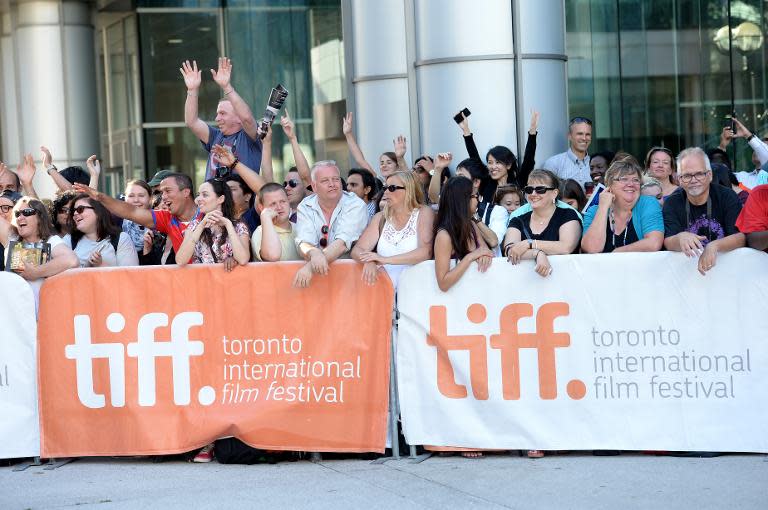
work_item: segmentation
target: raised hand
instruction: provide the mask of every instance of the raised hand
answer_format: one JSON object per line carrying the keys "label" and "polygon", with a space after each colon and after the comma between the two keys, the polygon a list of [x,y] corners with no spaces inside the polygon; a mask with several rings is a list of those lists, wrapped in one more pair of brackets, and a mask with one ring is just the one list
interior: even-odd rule
{"label": "raised hand", "polygon": [[41,157],[42,163],[45,168],[49,167],[52,163],[52,156],[50,151],[47,147],[43,146],[40,147],[41,153]]}
{"label": "raised hand", "polygon": [[280,123],[286,136],[287,136],[290,141],[296,138],[295,128],[295,124],[291,118],[286,107],[284,115],[280,118]]}
{"label": "raised hand", "polygon": [[537,133],[538,124],[540,115],[541,114],[533,109],[531,111],[531,120],[529,130],[529,134],[533,135]]}
{"label": "raised hand", "polygon": [[98,200],[99,196],[98,191],[90,187],[80,183],[73,183],[73,189],[78,193],[83,193],[87,194],[91,198]]}
{"label": "raised hand", "polygon": [[212,147],[214,154],[220,163],[224,166],[230,167],[234,163],[236,158],[229,148],[217,144]]}
{"label": "raised hand", "polygon": [[199,89],[202,80],[201,73],[198,69],[196,61],[189,62],[189,61],[182,62],[182,67],[179,69],[184,79],[187,90],[191,92]]}
{"label": "raised hand", "polygon": [[36,167],[33,158],[31,154],[26,154],[23,159],[21,163],[17,166],[16,173],[23,184],[30,184],[33,180],[36,171]]}
{"label": "raised hand", "polygon": [[752,134],[739,120],[734,117],[733,120],[736,126],[736,133],[732,136],[734,137],[749,138]]}
{"label": "raised hand", "polygon": [[88,170],[89,174],[93,177],[97,178],[100,174],[101,170],[100,163],[96,155],[92,155],[87,159],[86,163]]}
{"label": "raised hand", "polygon": [[469,136],[471,133],[469,126],[468,119],[468,117],[462,115],[462,121],[458,124],[461,129],[464,136]]}
{"label": "raised hand", "polygon": [[438,153],[435,162],[434,166],[435,170],[441,170],[449,166],[452,160],[452,153],[448,152],[443,153]]}
{"label": "raised hand", "polygon": [[230,85],[232,69],[231,60],[226,57],[220,57],[218,60],[218,69],[215,71],[211,69],[212,78],[220,87],[220,88],[226,92]]}
{"label": "raised hand", "polygon": [[352,112],[348,112],[343,118],[342,129],[344,135],[346,136],[352,134],[353,128],[353,116]]}
{"label": "raised hand", "polygon": [[608,188],[606,188],[599,194],[599,201],[598,208],[604,210],[608,210],[612,206],[614,199],[614,195],[610,192]]}
{"label": "raised hand", "polygon": [[404,157],[407,149],[406,139],[403,135],[399,135],[394,141],[393,139],[394,151],[398,159]]}
{"label": "raised hand", "polygon": [[277,212],[271,208],[267,207],[262,210],[260,215],[261,223],[263,224],[272,222],[272,224],[277,216]]}

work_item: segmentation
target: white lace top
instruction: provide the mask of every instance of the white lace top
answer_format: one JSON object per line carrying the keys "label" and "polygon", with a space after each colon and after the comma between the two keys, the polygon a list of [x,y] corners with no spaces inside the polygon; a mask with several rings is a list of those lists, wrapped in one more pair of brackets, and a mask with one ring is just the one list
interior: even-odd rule
{"label": "white lace top", "polygon": [[[389,221],[386,221],[379,239],[376,250],[378,254],[385,257],[399,255],[415,250],[418,246],[417,226],[420,209],[416,208],[411,214],[405,226],[400,230],[396,230],[394,224]],[[384,267],[391,279],[396,290],[399,277],[403,269],[409,267],[409,265],[399,264],[385,264]]]}

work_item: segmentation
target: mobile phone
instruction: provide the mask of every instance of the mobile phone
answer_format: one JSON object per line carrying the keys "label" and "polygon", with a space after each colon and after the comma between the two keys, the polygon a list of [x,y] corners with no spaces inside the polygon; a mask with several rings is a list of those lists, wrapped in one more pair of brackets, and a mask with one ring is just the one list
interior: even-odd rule
{"label": "mobile phone", "polygon": [[466,118],[471,115],[471,113],[469,109],[465,107],[453,117],[454,121],[458,124],[459,124]]}

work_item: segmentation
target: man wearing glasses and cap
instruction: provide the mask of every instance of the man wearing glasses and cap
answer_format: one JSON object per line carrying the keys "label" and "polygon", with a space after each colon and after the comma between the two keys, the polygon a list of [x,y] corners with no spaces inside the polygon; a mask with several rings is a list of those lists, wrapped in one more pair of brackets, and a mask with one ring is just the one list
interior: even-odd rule
{"label": "man wearing glasses and cap", "polygon": [[339,169],[334,161],[319,161],[311,168],[311,181],[314,194],[304,199],[298,206],[298,219],[295,231],[295,241],[299,253],[307,262],[296,274],[293,284],[297,287],[308,287],[314,274],[328,275],[329,264],[348,253],[367,225],[368,219],[365,203],[354,193],[343,191]]}
{"label": "man wearing glasses and cap", "polygon": [[592,138],[592,121],[584,117],[575,117],[570,120],[568,138],[569,148],[566,152],[555,155],[545,161],[543,168],[551,171],[562,180],[575,179],[583,188],[586,182],[593,182],[590,173],[590,158],[588,151]]}
{"label": "man wearing glasses and cap", "polygon": [[718,253],[723,253],[745,246],[745,237],[736,226],[736,221],[741,211],[741,203],[733,190],[712,182],[713,180],[711,165],[708,157],[702,149],[695,147],[683,150],[677,157],[677,175],[682,191],[674,193],[665,199],[663,209],[665,236],[664,246],[667,250],[682,252],[689,257],[698,257],[698,270],[703,275],[714,267]]}

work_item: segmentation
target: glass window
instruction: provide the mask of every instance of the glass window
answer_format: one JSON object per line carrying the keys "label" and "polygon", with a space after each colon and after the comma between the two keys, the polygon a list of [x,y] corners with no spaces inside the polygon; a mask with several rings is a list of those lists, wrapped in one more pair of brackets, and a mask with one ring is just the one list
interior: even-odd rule
{"label": "glass window", "polygon": [[172,170],[190,175],[195,183],[195,190],[204,179],[206,166],[208,158],[208,154],[203,148],[200,142],[188,128],[184,127],[176,128],[145,129],[147,165],[149,179],[156,172],[163,169]]}
{"label": "glass window", "polygon": [[202,71],[202,84],[199,96],[199,118],[213,121],[220,92],[218,86],[213,82],[209,69],[216,67],[219,54],[218,33],[218,14],[205,12],[197,13],[182,12],[178,13],[161,13],[143,12],[139,14],[142,61],[142,77],[144,97],[144,122],[183,122],[186,93],[184,82],[179,70],[184,60],[195,60]]}

